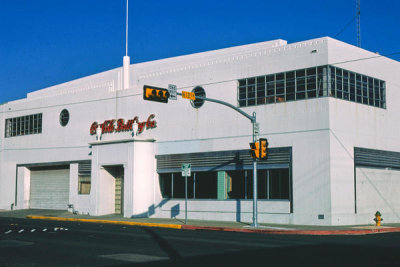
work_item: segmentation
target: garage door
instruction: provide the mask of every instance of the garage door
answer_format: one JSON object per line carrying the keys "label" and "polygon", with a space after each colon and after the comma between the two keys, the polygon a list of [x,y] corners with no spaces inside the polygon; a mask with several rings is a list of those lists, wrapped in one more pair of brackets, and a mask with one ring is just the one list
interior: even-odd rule
{"label": "garage door", "polygon": [[370,168],[356,168],[356,180],[357,182],[356,187],[357,211],[358,213],[373,214],[377,211],[379,211],[383,214],[389,214],[391,213],[400,214],[400,171],[396,170],[390,170]]}
{"label": "garage door", "polygon": [[400,218],[400,152],[394,151],[387,151],[354,147],[354,158],[356,170],[355,176],[356,196],[356,210],[357,214],[368,215],[371,223],[372,218],[376,211],[380,211],[385,221],[383,222],[398,222]]}
{"label": "garage door", "polygon": [[42,170],[32,170],[31,173],[30,200],[30,208],[39,209],[53,209],[66,210],[69,200],[69,169],[47,169]]}

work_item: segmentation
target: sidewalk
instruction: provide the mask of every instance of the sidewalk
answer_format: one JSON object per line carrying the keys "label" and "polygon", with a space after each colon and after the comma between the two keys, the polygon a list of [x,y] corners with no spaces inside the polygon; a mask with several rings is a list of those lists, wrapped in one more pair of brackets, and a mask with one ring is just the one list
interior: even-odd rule
{"label": "sidewalk", "polygon": [[8,211],[0,210],[0,217],[17,218],[24,218],[40,220],[69,221],[98,223],[117,224],[136,226],[157,227],[192,230],[203,230],[262,233],[269,234],[324,235],[359,235],[394,232],[400,232],[400,224],[384,224],[379,227],[373,225],[327,226],[293,225],[267,224],[261,223],[255,228],[250,225],[250,223],[238,222],[213,221],[195,220],[188,220],[186,225],[182,219],[168,218],[164,219],[158,218],[125,218],[120,215],[90,216],[91,215],[76,215],[66,211],[52,210],[24,210]]}

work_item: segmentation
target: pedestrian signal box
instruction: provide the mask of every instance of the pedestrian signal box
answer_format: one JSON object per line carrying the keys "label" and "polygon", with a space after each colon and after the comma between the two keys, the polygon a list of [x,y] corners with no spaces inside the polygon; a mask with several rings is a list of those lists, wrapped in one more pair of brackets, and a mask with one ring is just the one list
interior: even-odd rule
{"label": "pedestrian signal box", "polygon": [[153,86],[144,85],[143,90],[143,98],[144,100],[153,101],[157,102],[168,103],[168,101],[170,94],[168,89],[155,87]]}

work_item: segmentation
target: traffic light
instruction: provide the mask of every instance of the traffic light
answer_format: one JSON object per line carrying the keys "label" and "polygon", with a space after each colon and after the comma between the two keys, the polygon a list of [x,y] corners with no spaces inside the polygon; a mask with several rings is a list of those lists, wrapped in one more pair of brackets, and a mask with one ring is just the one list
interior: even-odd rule
{"label": "traffic light", "polygon": [[264,138],[260,138],[259,140],[260,146],[260,151],[259,155],[261,160],[266,160],[268,155],[268,140]]}
{"label": "traffic light", "polygon": [[153,86],[144,85],[143,90],[143,99],[146,100],[158,102],[167,103],[170,95],[168,89],[155,87]]}
{"label": "traffic light", "polygon": [[255,159],[255,158],[259,158],[260,147],[259,146],[259,142],[254,142],[256,143],[249,143],[250,147],[250,151],[249,151],[252,158]]}

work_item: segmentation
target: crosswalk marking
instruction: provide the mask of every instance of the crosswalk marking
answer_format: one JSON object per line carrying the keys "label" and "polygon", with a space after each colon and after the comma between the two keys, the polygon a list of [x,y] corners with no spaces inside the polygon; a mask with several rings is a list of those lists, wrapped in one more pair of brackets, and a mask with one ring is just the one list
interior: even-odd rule
{"label": "crosswalk marking", "polygon": [[[52,233],[64,231],[68,231],[70,229],[66,228],[60,227],[55,227],[53,228],[48,228],[38,229],[34,228],[30,229],[26,229],[22,228],[18,229],[12,228],[14,229],[6,229],[8,230],[3,233],[5,234],[9,234],[13,232],[13,231],[19,234],[21,234],[25,232],[28,233],[33,233],[37,231]],[[13,225],[11,226],[16,226],[14,225]]]}

